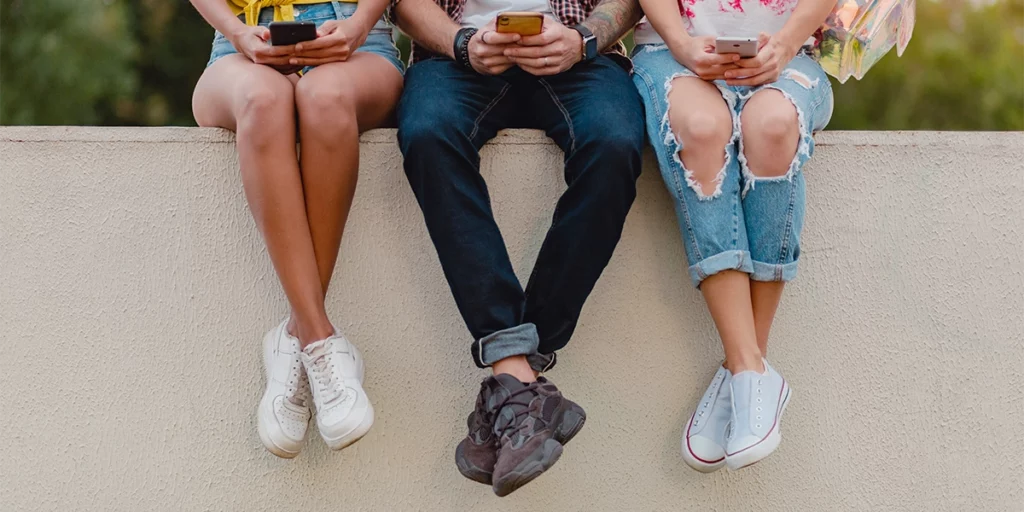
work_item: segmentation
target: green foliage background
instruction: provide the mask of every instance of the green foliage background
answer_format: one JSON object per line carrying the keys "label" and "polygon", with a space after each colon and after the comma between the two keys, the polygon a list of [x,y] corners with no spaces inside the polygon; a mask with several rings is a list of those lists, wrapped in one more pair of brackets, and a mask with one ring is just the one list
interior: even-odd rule
{"label": "green foliage background", "polygon": [[[0,124],[153,125],[192,125],[191,92],[208,59],[213,32],[186,0],[0,0]],[[912,42],[902,59],[890,53],[860,81],[836,86],[836,108],[830,129],[1024,130],[1024,0],[918,0],[917,23]]]}

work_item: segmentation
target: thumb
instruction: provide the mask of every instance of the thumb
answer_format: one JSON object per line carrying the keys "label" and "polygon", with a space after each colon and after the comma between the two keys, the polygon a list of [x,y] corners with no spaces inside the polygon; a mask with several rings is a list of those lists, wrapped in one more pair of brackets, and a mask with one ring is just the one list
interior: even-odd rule
{"label": "thumb", "polygon": [[257,37],[266,42],[270,40],[270,31],[268,27],[262,26],[258,26],[254,32]]}
{"label": "thumb", "polygon": [[334,32],[336,28],[338,22],[335,20],[330,20],[323,23],[317,30],[317,37],[323,37]]}
{"label": "thumb", "polygon": [[759,50],[763,48],[770,40],[770,36],[767,34],[763,32],[761,32],[758,37],[758,48]]}

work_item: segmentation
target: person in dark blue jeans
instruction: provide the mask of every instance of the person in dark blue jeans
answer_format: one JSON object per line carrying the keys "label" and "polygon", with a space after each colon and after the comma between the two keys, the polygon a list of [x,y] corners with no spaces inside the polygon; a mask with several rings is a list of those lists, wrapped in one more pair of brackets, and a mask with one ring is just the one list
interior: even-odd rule
{"label": "person in dark blue jeans", "polygon": [[[635,195],[645,137],[643,104],[630,78],[629,63],[616,54],[621,36],[641,17],[635,0],[605,0],[600,2],[553,0],[550,4],[560,19],[548,17],[541,35],[523,36],[495,32],[493,21],[478,28],[455,22],[463,11],[452,14],[452,0],[437,0],[450,10],[447,14],[430,0],[402,0],[395,8],[398,25],[425,49],[417,47],[398,108],[398,137],[407,177],[418,201],[454,298],[473,338],[471,353],[479,368],[492,367],[494,375],[483,382],[476,409],[469,419],[469,434],[456,451],[457,466],[466,477],[492,486],[497,495],[506,495],[550,468],[586,419],[583,409],[565,398],[550,381],[537,375],[554,367],[556,352],[569,342],[586,299],[612,255]],[[536,128],[544,130],[564,152],[566,190],[557,203],[551,223],[525,291],[516,276],[491,209],[487,187],[479,169],[481,147],[504,128]],[[579,25],[566,26],[586,8],[594,9]],[[464,12],[480,13],[482,7],[468,0]]]}

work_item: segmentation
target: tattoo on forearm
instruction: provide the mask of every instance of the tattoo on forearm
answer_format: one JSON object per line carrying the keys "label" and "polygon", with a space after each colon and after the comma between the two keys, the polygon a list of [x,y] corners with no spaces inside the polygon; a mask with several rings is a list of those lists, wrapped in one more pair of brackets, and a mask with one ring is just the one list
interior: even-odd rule
{"label": "tattoo on forearm", "polygon": [[588,28],[595,34],[599,48],[604,49],[610,46],[619,40],[644,17],[638,0],[603,0],[583,23]]}

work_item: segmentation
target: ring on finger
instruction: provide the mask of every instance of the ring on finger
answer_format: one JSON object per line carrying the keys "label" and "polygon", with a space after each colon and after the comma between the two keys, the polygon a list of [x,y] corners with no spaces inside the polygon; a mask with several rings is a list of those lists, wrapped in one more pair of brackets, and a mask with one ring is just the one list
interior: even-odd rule
{"label": "ring on finger", "polygon": [[548,58],[546,57],[544,57],[543,61],[543,65],[544,67],[548,67],[549,65]]}

